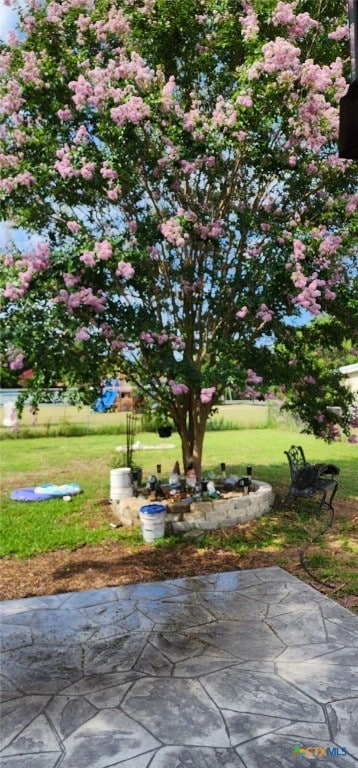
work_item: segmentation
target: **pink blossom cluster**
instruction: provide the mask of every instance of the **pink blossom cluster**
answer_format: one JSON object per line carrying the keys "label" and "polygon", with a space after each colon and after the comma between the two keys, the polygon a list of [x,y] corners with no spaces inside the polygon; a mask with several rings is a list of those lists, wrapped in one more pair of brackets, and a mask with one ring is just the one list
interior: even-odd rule
{"label": "pink blossom cluster", "polygon": [[83,108],[87,102],[92,95],[93,89],[91,83],[87,81],[83,75],[79,75],[78,79],[75,81],[69,81],[69,88],[74,92],[73,101],[77,109]]}
{"label": "pink blossom cluster", "polygon": [[261,396],[261,392],[254,387],[247,385],[244,390],[241,394],[244,398],[249,399],[255,399]]}
{"label": "pink blossom cluster", "polygon": [[25,144],[27,138],[26,133],[18,128],[14,128],[12,132],[12,136],[15,143],[18,148],[19,148]]}
{"label": "pink blossom cluster", "polygon": [[124,341],[123,337],[119,337],[121,338],[116,339],[111,342],[111,348],[113,351],[118,350],[122,352],[123,350],[127,349],[128,345],[127,342]]}
{"label": "pink blossom cluster", "polygon": [[85,250],[85,252],[84,250],[78,260],[82,262],[82,263],[89,267],[94,267],[96,263],[96,260],[95,255],[93,251]]}
{"label": "pink blossom cluster", "polygon": [[348,197],[348,201],[345,207],[345,211],[347,214],[351,214],[355,212],[358,207],[358,193],[356,193]]}
{"label": "pink blossom cluster", "polygon": [[221,219],[215,219],[208,224],[202,224],[198,222],[194,225],[194,229],[197,231],[201,238],[205,240],[209,238],[217,238],[221,236],[224,232]]}
{"label": "pink blossom cluster", "polygon": [[159,174],[159,169],[166,169],[170,167],[179,160],[180,156],[180,147],[176,146],[172,141],[168,140],[164,140],[165,147],[163,156],[157,159],[157,167],[155,170],[155,175],[158,176]]}
{"label": "pink blossom cluster", "polygon": [[298,75],[300,64],[299,58],[302,50],[288,41],[281,37],[276,37],[274,41],[270,41],[262,46],[262,50],[264,55],[263,70],[268,73],[283,72],[291,72]]}
{"label": "pink blossom cluster", "polygon": [[81,282],[81,278],[79,276],[68,273],[63,273],[63,278],[66,288],[71,288],[75,285],[77,285]]}
{"label": "pink blossom cluster", "polygon": [[175,105],[175,101],[174,97],[176,86],[175,76],[170,76],[169,80],[165,84],[162,89],[162,99],[161,101],[163,110],[167,112]]}
{"label": "pink blossom cluster", "polygon": [[334,254],[340,246],[342,242],[342,237],[339,235],[335,235],[331,234],[326,236],[320,244],[319,249],[319,253],[322,257],[322,255],[330,254]]}
{"label": "pink blossom cluster", "polygon": [[113,202],[117,201],[120,196],[122,192],[122,188],[118,186],[114,186],[116,187],[109,188],[106,193],[109,200]]}
{"label": "pink blossom cluster", "polygon": [[101,260],[106,261],[111,258],[112,254],[112,247],[108,239],[103,241],[95,242],[95,251],[97,258]]}
{"label": "pink blossom cluster", "polygon": [[109,161],[104,161],[100,169],[100,173],[104,180],[108,180],[108,187],[106,190],[106,194],[109,200],[113,202],[117,201],[122,192],[121,187],[115,184],[115,182],[118,177],[118,172],[114,169],[110,167]]}
{"label": "pink blossom cluster", "polygon": [[24,171],[19,173],[12,177],[7,177],[0,180],[0,187],[8,196],[19,186],[24,186],[29,188],[36,183],[35,177],[28,171]]}
{"label": "pink blossom cluster", "polygon": [[116,276],[122,279],[129,279],[134,276],[135,271],[132,265],[128,262],[123,261],[119,261],[117,265],[116,272]]}
{"label": "pink blossom cluster", "polygon": [[248,307],[245,304],[236,314],[236,318],[237,316],[240,320],[241,319],[245,318],[249,311]]}
{"label": "pink blossom cluster", "polygon": [[89,340],[90,336],[88,329],[86,327],[82,327],[76,332],[75,337],[76,341],[85,341]]}
{"label": "pink blossom cluster", "polygon": [[322,412],[318,412],[315,416],[315,421],[317,421],[319,423],[324,423],[325,419],[324,414]]}
{"label": "pink blossom cluster", "polygon": [[273,316],[274,316],[274,311],[268,308],[266,304],[262,303],[260,307],[260,309],[256,316],[261,319],[262,319],[263,323],[266,323],[271,321]]}
{"label": "pink blossom cluster", "polygon": [[[111,35],[115,34],[121,37],[130,31],[130,26],[128,20],[121,9],[111,6],[108,13],[108,18],[106,21],[101,19],[95,22],[92,26],[96,31],[98,41],[105,42],[109,33]],[[82,29],[83,27],[83,21],[82,23]]]}
{"label": "pink blossom cluster", "polygon": [[186,210],[179,208],[176,217],[171,217],[166,222],[162,223],[160,228],[166,239],[174,245],[181,247],[185,246],[185,242],[189,237],[188,233],[184,233],[182,223],[178,217],[181,217],[189,223],[193,224],[194,230],[199,234],[202,239],[215,238],[219,237],[223,234],[222,219],[215,219],[206,224],[199,222],[196,213],[190,209]]}
{"label": "pink blossom cluster", "polygon": [[26,253],[23,253],[20,259],[14,260],[10,257],[5,258],[4,263],[8,266],[13,266],[16,271],[16,275],[14,278],[14,283],[7,283],[3,292],[3,296],[12,300],[16,300],[24,296],[28,290],[32,279],[35,274],[44,271],[49,267],[50,257],[50,247],[48,242],[39,242],[34,249]]}
{"label": "pink blossom cluster", "polygon": [[86,127],[84,125],[80,126],[75,135],[73,139],[73,144],[75,145],[86,144],[89,142],[90,137]]}
{"label": "pink blossom cluster", "polygon": [[81,226],[74,220],[69,220],[66,225],[70,232],[71,232],[74,234],[81,230]]}
{"label": "pink blossom cluster", "polygon": [[0,54],[0,71],[2,75],[5,75],[5,73],[9,72],[11,68],[12,57],[11,53],[7,52],[4,52]]}
{"label": "pink blossom cluster", "polygon": [[181,162],[181,166],[185,175],[189,175],[194,173],[201,169],[202,167],[206,167],[207,169],[215,167],[216,162],[215,157],[211,155],[212,156],[207,156],[199,157],[192,161],[182,160]]}
{"label": "pink blossom cluster", "polygon": [[160,346],[168,342],[169,338],[170,338],[167,332],[163,329],[159,334],[153,331],[149,332],[142,332],[140,335],[140,340],[148,344],[157,344]]}
{"label": "pink blossom cluster", "polygon": [[249,368],[247,371],[246,382],[249,384],[257,384],[262,383],[263,379],[261,375],[260,377],[253,369]]}
{"label": "pink blossom cluster", "polygon": [[23,367],[25,355],[19,348],[15,347],[11,347],[7,357],[9,366],[11,370],[19,370]]}
{"label": "pink blossom cluster", "polygon": [[150,116],[150,107],[143,100],[141,96],[131,96],[128,101],[122,104],[117,107],[113,107],[110,111],[111,118],[117,125],[122,126],[126,123],[138,124]]}
{"label": "pink blossom cluster", "polygon": [[153,70],[149,68],[142,57],[136,52],[132,51],[129,60],[126,65],[126,76],[134,81],[136,86],[143,91],[148,91],[155,79],[155,74]]}
{"label": "pink blossom cluster", "polygon": [[72,155],[70,147],[65,143],[64,147],[56,151],[56,156],[58,159],[54,165],[55,170],[59,173],[62,178],[81,177],[86,180],[92,180],[96,166],[94,162],[88,162],[85,158],[81,158],[81,167],[77,168],[72,165]]}
{"label": "pink blossom cluster", "polygon": [[4,115],[12,115],[19,112],[24,103],[23,91],[18,81],[13,78],[10,78],[7,83],[7,90],[4,96],[0,100],[0,109]]}
{"label": "pink blossom cluster", "polygon": [[118,172],[110,167],[110,165],[108,161],[104,161],[100,170],[101,176],[105,179],[116,180],[118,177]]}
{"label": "pink blossom cluster", "polygon": [[[199,99],[193,99],[191,107],[189,111],[180,115],[183,120],[183,129],[193,134],[194,138],[198,139],[204,136],[202,127],[199,131],[199,125],[203,120],[203,116],[200,111],[201,103]],[[210,125],[206,122],[205,129],[208,130]]]}
{"label": "pink blossom cluster", "polygon": [[316,65],[312,59],[305,60],[302,64],[300,78],[302,85],[306,86],[313,91],[324,93],[330,88],[334,87],[336,91],[336,98],[337,102],[344,94],[346,89],[346,81],[343,75],[343,63],[342,59],[338,57],[329,65]]}
{"label": "pink blossom cluster", "polygon": [[294,238],[293,243],[293,249],[294,257],[296,261],[304,260],[305,258],[305,253],[306,247],[302,241],[296,238]]}
{"label": "pink blossom cluster", "polygon": [[56,2],[56,0],[51,0],[46,7],[46,15],[48,22],[55,24],[60,24],[63,16],[64,16],[71,10],[77,8],[91,10],[94,4],[93,0],[65,0],[62,2]]}
{"label": "pink blossom cluster", "polygon": [[200,394],[200,399],[203,404],[208,404],[212,402],[213,395],[214,395],[216,391],[216,387],[214,386],[212,387],[206,388],[202,388]]}
{"label": "pink blossom cluster", "polygon": [[173,216],[168,219],[160,225],[160,229],[166,240],[173,245],[180,247],[184,247],[188,238],[189,237],[187,233],[183,234],[183,228],[180,222],[177,217]]}
{"label": "pink blossom cluster", "polygon": [[201,279],[197,279],[191,284],[186,280],[182,280],[181,282],[181,286],[183,293],[187,295],[189,294],[193,294],[195,293],[203,290],[205,285],[204,281]]}
{"label": "pink blossom cluster", "polygon": [[33,51],[23,51],[22,55],[23,61],[23,66],[17,70],[17,77],[25,83],[30,83],[36,87],[40,88],[44,86],[44,81],[41,75],[39,64],[39,59]]}
{"label": "pink blossom cluster", "polygon": [[183,339],[180,335],[171,334],[169,338],[171,342],[172,349],[175,350],[180,351],[185,349],[186,345],[185,341]]}
{"label": "pink blossom cluster", "polygon": [[231,102],[224,99],[223,96],[219,96],[216,103],[213,111],[211,120],[211,124],[213,128],[225,128],[234,126],[236,124],[237,116],[237,112],[235,108]]}
{"label": "pink blossom cluster", "polygon": [[243,5],[244,15],[240,16],[239,20],[241,24],[241,34],[245,40],[249,40],[257,35],[259,31],[259,27],[258,18],[252,6],[245,0],[243,0],[242,5]]}
{"label": "pink blossom cluster", "polygon": [[276,9],[272,16],[273,24],[276,26],[281,25],[286,26],[289,35],[295,38],[303,38],[312,29],[319,28],[319,23],[311,17],[307,12],[296,14],[294,12],[298,2],[280,2],[277,3]]}
{"label": "pink blossom cluster", "polygon": [[236,105],[246,107],[250,107],[253,105],[253,101],[251,95],[242,93],[237,96],[235,102]]}
{"label": "pink blossom cluster", "polygon": [[177,396],[184,394],[185,394],[189,391],[189,387],[186,385],[182,383],[178,383],[173,380],[169,380],[168,383],[173,394]]}
{"label": "pink blossom cluster", "polygon": [[6,282],[5,287],[2,293],[3,297],[15,301],[19,299],[25,295],[27,289],[23,284],[21,287],[17,286],[12,283]]}
{"label": "pink blossom cluster", "polygon": [[148,246],[147,248],[147,252],[148,252],[153,261],[158,261],[161,257],[161,252],[157,246]]}
{"label": "pink blossom cluster", "polygon": [[[299,239],[295,238],[293,242],[294,251],[292,260],[288,260],[286,268],[295,267],[291,277],[293,284],[300,291],[297,296],[292,299],[293,303],[297,303],[312,314],[316,315],[321,311],[321,306],[318,300],[322,295],[322,289],[325,300],[333,300],[336,294],[330,288],[340,280],[340,276],[338,272],[327,279],[319,278],[318,272],[314,271],[310,277],[304,274],[301,263],[305,258],[305,246]],[[336,252],[337,248],[341,245],[342,240],[341,236],[331,234],[327,234],[325,227],[320,227],[312,231],[313,237],[323,237],[318,249],[318,255],[315,260],[315,264],[321,268],[326,269],[330,266],[329,255]]]}
{"label": "pink blossom cluster", "polygon": [[17,32],[17,31],[11,29],[8,34],[6,41],[7,45],[11,46],[14,50],[15,49],[19,46],[20,42],[20,38]]}
{"label": "pink blossom cluster", "polygon": [[292,127],[292,140],[304,147],[319,152],[329,138],[336,139],[338,128],[338,111],[327,102],[324,95],[320,93],[314,93],[310,91],[305,101],[300,106],[298,110],[298,118],[290,118],[289,122]]}
{"label": "pink blossom cluster", "polygon": [[142,331],[139,337],[141,341],[149,345],[155,344],[154,343],[154,337],[152,333],[153,332],[146,332]]}
{"label": "pink blossom cluster", "polygon": [[97,296],[93,293],[92,288],[81,287],[78,291],[71,294],[66,290],[62,289],[54,299],[54,303],[62,303],[65,305],[69,315],[74,315],[74,310],[84,306],[91,308],[95,314],[105,311],[107,301],[102,291],[98,291]]}
{"label": "pink blossom cluster", "polygon": [[64,109],[59,109],[56,114],[57,114],[59,118],[61,123],[66,122],[72,119],[72,113],[68,106],[66,105]]}
{"label": "pink blossom cluster", "polygon": [[173,334],[169,334],[163,329],[159,334],[153,331],[142,331],[139,337],[140,341],[151,346],[156,344],[160,346],[168,342],[169,341],[173,350],[183,350],[185,347],[185,343],[183,339],[180,335]]}
{"label": "pink blossom cluster", "polygon": [[91,16],[87,16],[81,13],[77,18],[75,22],[78,31],[76,36],[78,45],[85,45],[85,38],[84,36],[89,27],[91,26],[92,20]]}
{"label": "pink blossom cluster", "polygon": [[300,264],[296,264],[296,271],[291,276],[293,283],[296,288],[302,289],[297,296],[292,299],[293,303],[296,303],[309,312],[314,315],[320,314],[321,306],[318,300],[322,294],[321,287],[324,286],[326,281],[318,278],[317,272],[313,272],[311,278],[304,275]]}
{"label": "pink blossom cluster", "polygon": [[115,335],[113,330],[108,323],[104,322],[100,324],[100,329],[101,335],[105,337],[105,338],[112,339]]}
{"label": "pink blossom cluster", "polygon": [[253,257],[260,255],[263,251],[264,249],[263,245],[257,246],[258,245],[252,247],[248,247],[247,249],[247,252],[248,256]]}
{"label": "pink blossom cluster", "polygon": [[339,26],[332,32],[328,34],[328,39],[339,42],[348,38],[349,36],[349,28],[348,24],[344,24],[346,25]]}

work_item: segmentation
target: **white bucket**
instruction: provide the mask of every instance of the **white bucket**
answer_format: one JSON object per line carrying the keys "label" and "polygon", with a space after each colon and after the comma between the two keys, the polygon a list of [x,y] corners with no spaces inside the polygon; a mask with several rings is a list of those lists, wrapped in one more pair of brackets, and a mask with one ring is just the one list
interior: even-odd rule
{"label": "white bucket", "polygon": [[159,538],[164,536],[165,527],[166,507],[163,505],[154,503],[141,506],[139,509],[139,514],[143,538],[145,542],[150,543]]}
{"label": "white bucket", "polygon": [[110,473],[110,501],[119,501],[133,496],[132,477],[131,469],[127,467],[121,468],[112,469]]}

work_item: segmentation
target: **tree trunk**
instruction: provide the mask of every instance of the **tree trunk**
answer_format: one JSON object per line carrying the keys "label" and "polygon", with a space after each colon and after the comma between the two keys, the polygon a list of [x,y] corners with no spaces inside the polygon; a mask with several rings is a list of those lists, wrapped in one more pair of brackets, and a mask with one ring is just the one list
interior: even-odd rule
{"label": "tree trunk", "polygon": [[176,408],[171,414],[181,439],[182,447],[182,457],[184,473],[189,462],[193,462],[196,477],[199,484],[201,480],[203,447],[207,420],[211,409],[211,407],[206,406],[199,402],[190,402],[185,409],[183,406]]}

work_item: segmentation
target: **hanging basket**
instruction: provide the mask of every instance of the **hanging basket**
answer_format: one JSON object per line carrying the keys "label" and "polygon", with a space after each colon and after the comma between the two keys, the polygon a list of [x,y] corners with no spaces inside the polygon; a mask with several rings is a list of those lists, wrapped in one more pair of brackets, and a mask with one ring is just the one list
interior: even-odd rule
{"label": "hanging basket", "polygon": [[158,428],[158,433],[161,438],[167,438],[171,436],[172,434],[172,428],[170,425],[166,425]]}

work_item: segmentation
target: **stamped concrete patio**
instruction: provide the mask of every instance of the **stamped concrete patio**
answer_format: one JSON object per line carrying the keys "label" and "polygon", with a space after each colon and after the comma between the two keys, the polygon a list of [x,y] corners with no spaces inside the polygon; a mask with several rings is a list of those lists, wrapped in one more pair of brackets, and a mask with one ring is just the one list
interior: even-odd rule
{"label": "stamped concrete patio", "polygon": [[275,567],[10,601],[2,603],[2,676],[3,683],[1,768],[275,768],[309,767],[352,768],[358,764],[358,620],[349,612],[280,568]]}

